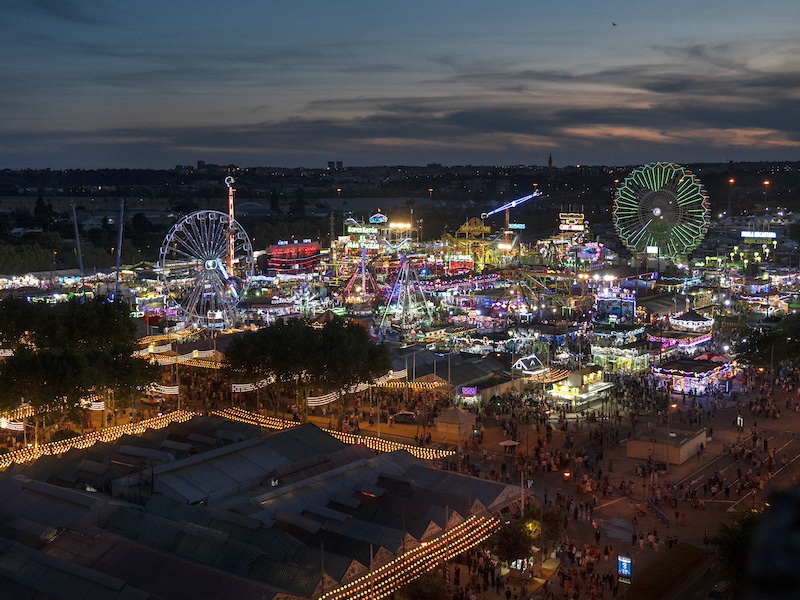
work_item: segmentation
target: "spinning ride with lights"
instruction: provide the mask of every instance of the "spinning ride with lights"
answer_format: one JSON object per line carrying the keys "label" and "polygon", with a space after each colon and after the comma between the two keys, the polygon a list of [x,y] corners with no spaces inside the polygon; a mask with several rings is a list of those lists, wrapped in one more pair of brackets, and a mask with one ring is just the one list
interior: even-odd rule
{"label": "spinning ride with lights", "polygon": [[648,253],[667,258],[677,262],[683,259],[698,246],[707,232],[710,221],[710,207],[708,195],[700,182],[690,171],[676,164],[660,162],[640,167],[632,172],[617,190],[614,203],[613,222],[618,235],[629,250],[637,254]]}
{"label": "spinning ride with lights", "polygon": [[394,283],[389,291],[387,300],[379,326],[383,329],[387,322],[404,332],[417,327],[426,321],[429,323],[433,321],[433,315],[421,283],[416,269],[407,255],[400,254],[400,266]]}
{"label": "spinning ride with lights", "polygon": [[158,269],[169,308],[177,309],[178,316],[188,326],[204,328],[230,328],[236,324],[238,303],[246,292],[254,269],[254,255],[249,237],[240,224],[224,213],[210,210],[194,212],[185,216],[172,227],[165,238],[160,250]]}

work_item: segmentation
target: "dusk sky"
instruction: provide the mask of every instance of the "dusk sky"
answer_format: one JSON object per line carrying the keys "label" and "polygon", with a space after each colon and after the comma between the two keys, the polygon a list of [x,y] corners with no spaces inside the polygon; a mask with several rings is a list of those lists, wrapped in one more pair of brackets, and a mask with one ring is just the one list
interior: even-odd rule
{"label": "dusk sky", "polygon": [[556,166],[575,164],[634,165],[663,160],[681,163],[800,159],[800,3],[796,0],[675,0],[659,2],[637,0],[417,1],[341,0],[337,2],[240,0],[233,2],[186,1],[8,0],[3,3],[0,60],[0,168],[171,167],[198,161],[245,166],[324,167],[329,160],[341,160],[347,166],[442,163],[446,165],[545,164],[551,153]]}

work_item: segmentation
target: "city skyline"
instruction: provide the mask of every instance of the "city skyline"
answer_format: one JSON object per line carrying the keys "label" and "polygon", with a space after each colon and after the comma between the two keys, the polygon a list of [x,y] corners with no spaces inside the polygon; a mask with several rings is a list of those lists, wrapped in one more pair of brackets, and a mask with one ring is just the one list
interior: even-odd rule
{"label": "city skyline", "polygon": [[737,0],[726,4],[677,2],[662,6],[615,0],[599,6],[575,0],[555,6],[520,2],[498,5],[470,2],[408,3],[398,7],[350,0],[333,6],[316,3],[268,5],[251,1],[237,3],[233,11],[203,0],[184,7],[146,2],[110,6],[87,0],[14,1],[6,12],[6,34],[2,40],[0,146],[0,168],[88,168],[121,167],[164,168],[203,160],[221,164],[322,167],[331,159],[350,165],[385,164],[546,164],[551,153],[555,164],[641,164],[654,161],[703,162],[799,160],[800,122],[796,25],[800,6],[785,0],[772,0],[757,6]]}

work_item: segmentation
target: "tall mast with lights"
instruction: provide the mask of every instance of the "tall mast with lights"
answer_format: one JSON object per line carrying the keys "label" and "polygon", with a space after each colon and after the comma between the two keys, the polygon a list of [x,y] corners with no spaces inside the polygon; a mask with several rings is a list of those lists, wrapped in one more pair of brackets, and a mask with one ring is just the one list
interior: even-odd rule
{"label": "tall mast with lights", "polygon": [[235,180],[232,176],[228,176],[224,179],[228,189],[228,241],[227,266],[229,275],[233,274],[234,246],[235,233],[233,225],[235,217],[234,210],[234,200],[235,190],[233,186]]}

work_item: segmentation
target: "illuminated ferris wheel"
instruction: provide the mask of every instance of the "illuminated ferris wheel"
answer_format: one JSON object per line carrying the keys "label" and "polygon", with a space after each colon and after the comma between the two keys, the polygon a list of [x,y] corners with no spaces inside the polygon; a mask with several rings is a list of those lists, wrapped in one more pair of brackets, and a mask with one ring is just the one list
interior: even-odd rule
{"label": "illuminated ferris wheel", "polygon": [[618,188],[614,203],[613,221],[616,231],[625,245],[631,252],[639,254],[646,252],[675,260],[684,258],[698,246],[707,232],[710,221],[710,207],[708,195],[700,182],[690,171],[676,164],[660,162],[640,167],[633,171]]}
{"label": "illuminated ferris wheel", "polygon": [[254,256],[249,236],[236,220],[230,221],[228,215],[219,211],[203,210],[185,216],[172,227],[165,238],[160,250],[158,269],[168,306],[177,309],[178,316],[189,326],[204,328],[229,328],[234,326],[237,320],[237,308],[240,300],[247,291],[254,268]]}

